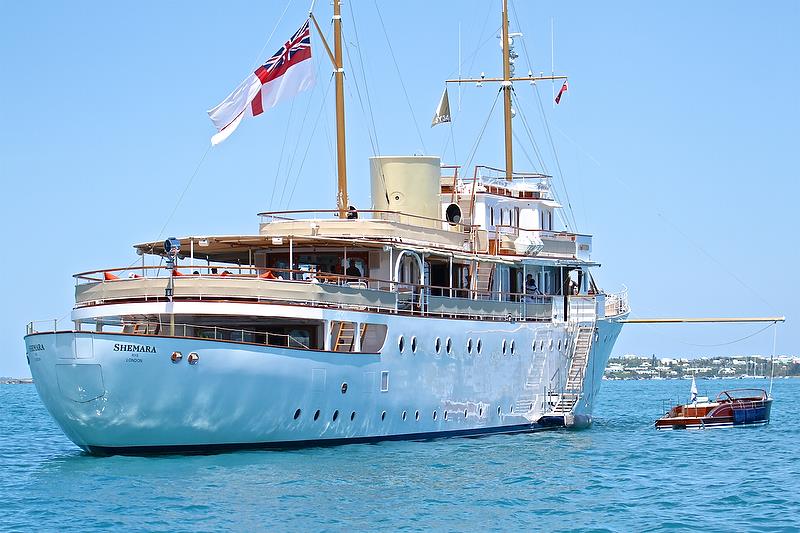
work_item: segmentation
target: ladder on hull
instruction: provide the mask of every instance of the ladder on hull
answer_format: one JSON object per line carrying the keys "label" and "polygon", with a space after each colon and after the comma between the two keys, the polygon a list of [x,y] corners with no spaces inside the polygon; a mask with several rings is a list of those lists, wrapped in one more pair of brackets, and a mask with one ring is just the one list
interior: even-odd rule
{"label": "ladder on hull", "polygon": [[584,377],[591,348],[594,328],[583,326],[578,328],[571,362],[568,370],[567,379],[562,393],[558,395],[557,403],[543,416],[553,416],[564,417],[571,415],[582,394]]}

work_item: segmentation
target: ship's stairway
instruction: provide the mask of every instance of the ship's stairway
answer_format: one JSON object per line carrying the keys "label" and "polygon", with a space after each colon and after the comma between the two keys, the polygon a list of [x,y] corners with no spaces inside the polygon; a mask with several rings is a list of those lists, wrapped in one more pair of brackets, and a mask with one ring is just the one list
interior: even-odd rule
{"label": "ship's stairway", "polygon": [[572,357],[568,371],[567,377],[563,392],[558,395],[558,399],[555,404],[544,416],[563,416],[571,414],[575,406],[578,402],[582,394],[584,377],[592,342],[592,338],[594,331],[594,327],[579,327],[577,333]]}
{"label": "ship's stairway", "polygon": [[546,358],[543,354],[538,360],[534,358],[527,373],[523,389],[524,390],[523,397],[516,400],[513,408],[515,414],[524,414],[532,412],[535,405],[539,405],[538,398],[538,392],[541,386],[542,378],[544,374],[546,362]]}
{"label": "ship's stairway", "polygon": [[466,232],[470,231],[470,226],[474,224],[472,216],[472,202],[470,196],[464,197],[459,197],[457,204],[461,210],[462,216],[461,221],[463,225],[465,233]]}
{"label": "ship's stairway", "polygon": [[475,290],[480,295],[486,295],[490,294],[495,268],[494,263],[481,263],[477,263],[475,280]]}
{"label": "ship's stairway", "polygon": [[334,332],[336,336],[333,348],[333,351],[338,352],[351,352],[353,349],[355,338],[355,323],[343,321],[339,322],[338,321],[333,323]]}

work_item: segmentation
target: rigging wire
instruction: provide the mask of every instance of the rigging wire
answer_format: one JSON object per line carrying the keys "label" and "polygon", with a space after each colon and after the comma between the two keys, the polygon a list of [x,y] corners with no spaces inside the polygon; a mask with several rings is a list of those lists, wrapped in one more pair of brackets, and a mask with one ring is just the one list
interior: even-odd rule
{"label": "rigging wire", "polygon": [[500,88],[497,93],[490,110],[484,123],[474,144],[470,151],[470,154],[466,164],[465,163],[464,168],[469,168],[476,153],[484,133],[489,122],[491,118],[500,94],[502,92],[502,88]]}
{"label": "rigging wire", "polygon": [[537,100],[541,114],[542,121],[545,127],[545,131],[547,135],[557,168],[558,176],[562,183],[565,193],[565,197],[570,215],[571,215],[576,232],[577,230],[577,225],[568,190],[555,146],[542,102],[540,93],[537,85],[533,83],[533,88],[537,97]]}
{"label": "rigging wire", "polygon": [[[534,136],[531,128],[523,111],[523,105],[517,105],[517,107],[523,126],[534,149],[542,169],[545,174],[550,175],[548,169]],[[570,229],[570,223],[568,218],[563,209],[556,211],[560,219],[566,228]],[[528,155],[523,143],[519,142],[518,144],[525,154],[532,166],[536,167],[535,165]],[[555,199],[560,202],[558,190],[554,186],[553,191]],[[516,103],[520,103],[515,91],[511,91]]]}
{"label": "rigging wire", "polygon": [[[684,341],[677,340],[673,336],[669,336],[671,341],[687,346],[694,347],[708,348],[713,347],[720,347],[732,345],[743,341],[753,337],[761,333],[767,329],[776,325],[778,323],[772,322],[754,332],[740,338],[731,341],[727,341],[722,343],[706,344],[689,343]],[[649,328],[658,335],[667,337],[667,335],[659,332],[657,327],[652,325],[648,325]]]}
{"label": "rigging wire", "polygon": [[324,114],[322,111],[325,105],[328,93],[333,80],[333,75],[332,75],[322,99],[322,104],[317,114],[316,119],[314,122],[308,144],[307,144],[295,178],[293,186],[286,204],[287,210],[291,202],[298,183],[299,183],[301,174],[311,146],[313,138],[320,120],[320,119]]}
{"label": "rigging wire", "polygon": [[254,66],[257,67],[261,65],[261,58],[266,48],[269,44],[275,32],[283,19],[291,4],[293,0],[288,0],[286,5],[278,20],[270,33],[261,49],[253,61]]}
{"label": "rigging wire", "polygon": [[413,122],[424,152],[427,152],[418,122],[414,114],[412,105],[398,64],[383,20],[377,0],[374,0],[374,5],[391,55],[401,86],[403,90],[410,113]]}
{"label": "rigging wire", "polygon": [[[374,117],[370,106],[369,112],[364,104],[364,100],[361,93],[360,86],[357,79],[357,71],[354,66],[350,53],[349,48],[345,40],[345,52],[347,60],[353,73],[352,84],[355,89],[355,94],[361,111],[362,117],[365,123],[368,136],[373,155],[379,155],[379,151],[377,137],[377,132],[375,128]],[[366,77],[363,71],[363,62],[362,64],[362,77],[365,82],[365,94],[367,91]],[[357,50],[360,48],[357,43],[355,46]]]}
{"label": "rigging wire", "polygon": [[165,221],[158,234],[157,241],[162,237],[165,229],[172,219],[181,203],[184,197],[198,173],[205,159],[212,147],[210,142],[196,166],[174,206],[170,214]]}
{"label": "rigging wire", "polygon": [[[296,143],[290,159],[291,163],[286,172],[287,176],[291,175],[296,159],[297,154],[300,147],[300,143]],[[307,105],[298,131],[303,132],[308,115],[311,109],[311,105]],[[277,204],[282,206],[288,180],[284,180],[283,186],[280,198]],[[325,97],[332,81],[334,75],[332,74],[325,92]],[[325,99],[323,96],[323,106]]]}
{"label": "rigging wire", "polygon": [[[498,32],[494,30],[487,39],[477,45],[471,56],[466,59],[471,60],[470,65],[467,70],[467,73],[471,72],[474,65],[474,62],[480,49]],[[490,12],[493,7],[493,2],[484,2],[487,8],[483,18],[483,26],[478,34],[479,40],[484,33],[490,17]],[[459,66],[463,66],[463,63]]]}
{"label": "rigging wire", "polygon": [[[370,135],[370,142],[374,134],[374,141],[373,154],[377,156],[380,155],[380,148],[378,138],[378,134],[375,122],[368,83],[361,48],[355,17],[355,9],[348,9],[352,21],[353,31],[355,38],[361,74],[364,84],[364,91],[366,99],[372,131],[372,135]],[[356,72],[349,55],[349,49],[346,45],[345,49],[346,51],[354,73],[354,83],[363,112],[363,103],[361,103],[361,96],[358,90],[358,85],[355,74]]]}
{"label": "rigging wire", "polygon": [[[276,167],[275,177],[273,183],[272,191],[268,205],[268,210],[271,211],[279,177],[281,168],[283,164],[283,160],[286,143],[289,136],[287,130],[287,134],[283,135],[283,138],[280,153],[278,160],[278,164]],[[292,97],[288,121],[288,125],[292,123],[292,120],[294,105],[296,99]],[[289,164],[289,160],[287,158],[287,165]]]}

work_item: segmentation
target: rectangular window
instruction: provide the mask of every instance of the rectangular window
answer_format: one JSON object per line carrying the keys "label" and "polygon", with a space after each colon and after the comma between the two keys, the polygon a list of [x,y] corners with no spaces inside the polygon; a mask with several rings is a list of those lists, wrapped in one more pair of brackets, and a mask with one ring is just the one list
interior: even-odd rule
{"label": "rectangular window", "polygon": [[364,323],[361,327],[361,352],[379,353],[383,347],[387,334],[387,326],[383,324],[370,324]]}
{"label": "rectangular window", "polygon": [[389,372],[387,371],[382,371],[381,374],[381,392],[388,392],[389,388]]}

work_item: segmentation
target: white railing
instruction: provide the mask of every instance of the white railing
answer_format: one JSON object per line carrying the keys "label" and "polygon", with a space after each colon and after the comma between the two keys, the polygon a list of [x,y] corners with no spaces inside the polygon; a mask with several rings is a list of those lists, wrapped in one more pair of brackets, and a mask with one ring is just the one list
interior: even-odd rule
{"label": "white railing", "polygon": [[605,303],[605,317],[612,317],[622,315],[628,313],[630,309],[628,298],[628,291],[626,287],[621,291],[616,293],[606,294]]}

